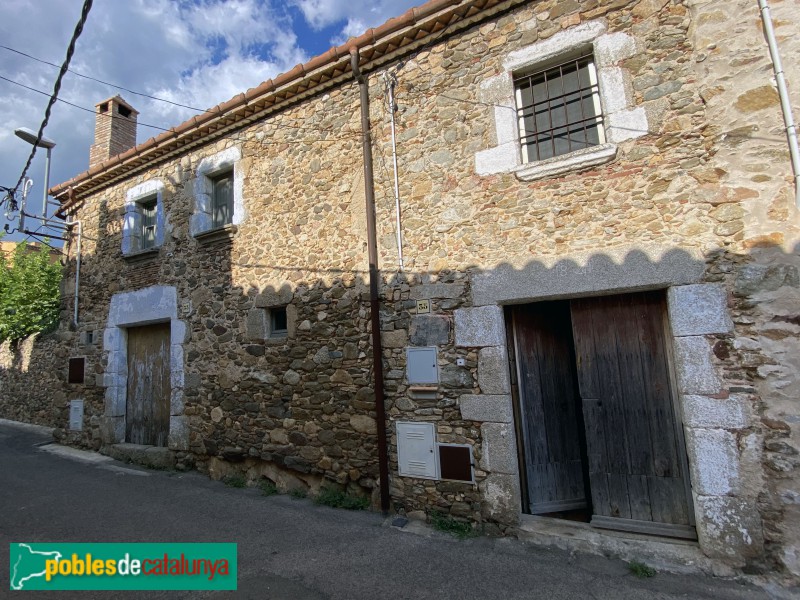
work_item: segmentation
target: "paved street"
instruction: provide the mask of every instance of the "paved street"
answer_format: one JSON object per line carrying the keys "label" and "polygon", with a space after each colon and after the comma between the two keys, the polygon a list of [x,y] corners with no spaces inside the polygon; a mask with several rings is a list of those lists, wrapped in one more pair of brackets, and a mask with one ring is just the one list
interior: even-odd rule
{"label": "paved street", "polygon": [[[263,497],[256,489],[233,489],[195,473],[140,471],[115,462],[78,460],[45,450],[49,437],[41,432],[0,423],[0,598],[8,592],[8,542],[237,542],[239,559],[239,591],[235,593],[211,592],[142,592],[48,593],[46,597],[69,598],[147,597],[152,598],[377,599],[543,598],[549,600],[584,598],[607,599],[758,599],[771,597],[758,588],[724,580],[659,573],[651,579],[637,579],[623,562],[539,548],[516,540],[479,538],[462,541],[437,533],[431,537],[387,527],[379,514],[331,509],[286,496]],[[19,597],[37,597],[32,591]]]}

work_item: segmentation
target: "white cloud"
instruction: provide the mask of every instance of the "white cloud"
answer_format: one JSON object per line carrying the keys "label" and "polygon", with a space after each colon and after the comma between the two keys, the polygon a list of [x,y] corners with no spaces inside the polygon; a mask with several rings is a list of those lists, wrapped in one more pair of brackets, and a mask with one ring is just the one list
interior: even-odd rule
{"label": "white cloud", "polygon": [[[95,0],[71,64],[72,70],[134,90],[200,109],[210,108],[310,58],[298,39],[285,4],[274,0]],[[0,4],[0,23],[4,23],[2,44],[60,65],[84,0],[3,0]],[[48,98],[0,80],[0,186],[14,186],[32,147],[12,134],[16,127],[38,130]],[[333,45],[399,14],[421,1],[357,0],[291,0],[313,29],[334,28]],[[93,141],[94,115],[58,102],[54,107],[45,135],[57,142],[52,158],[51,185],[65,181],[87,169],[89,148]],[[158,134],[160,130],[147,128],[144,123],[169,128],[192,116],[193,111],[142,97],[69,74],[65,77],[59,98],[92,109],[97,102],[119,93],[139,111],[139,142]],[[50,94],[58,69],[0,48],[0,75]],[[31,198],[38,211],[41,201],[45,152],[40,150],[28,173],[34,180]]]}
{"label": "white cloud", "polygon": [[[308,59],[293,31],[285,10],[276,10],[265,0],[95,0],[71,64],[72,70],[137,91],[202,109],[213,106]],[[84,0],[5,0],[0,3],[0,20],[5,26],[2,44],[60,65]],[[32,146],[13,136],[13,129],[23,126],[38,130],[48,98],[4,81],[0,81],[0,186],[15,186]],[[45,135],[56,141],[52,161],[51,184],[68,180],[88,168],[88,152],[93,139],[94,115],[58,102],[54,107]],[[193,111],[145,98],[67,73],[59,98],[92,109],[97,102],[119,93],[140,112],[139,142],[160,132],[140,124],[144,123],[169,128],[192,116]],[[0,75],[49,93],[52,89],[58,70],[0,48]],[[35,180],[31,195],[38,212],[43,185],[44,153],[41,149],[27,174]]]}
{"label": "white cloud", "polygon": [[313,28],[320,30],[344,21],[344,25],[340,31],[330,42],[337,44],[359,35],[371,27],[379,25],[391,18],[402,14],[410,8],[422,4],[425,0],[292,0],[293,4],[299,8],[306,20]]}

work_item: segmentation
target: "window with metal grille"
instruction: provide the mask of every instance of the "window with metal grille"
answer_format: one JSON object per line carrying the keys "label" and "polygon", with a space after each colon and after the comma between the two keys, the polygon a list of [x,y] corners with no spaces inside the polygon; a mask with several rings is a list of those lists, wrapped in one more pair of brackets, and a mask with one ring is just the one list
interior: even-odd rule
{"label": "window with metal grille", "polygon": [[514,82],[523,162],[540,161],[597,145],[605,142],[597,74],[592,54],[588,54],[547,69],[516,77]]}
{"label": "window with metal grille", "polygon": [[141,218],[141,249],[144,250],[156,247],[157,223],[157,199],[151,199],[139,203]]}
{"label": "window with metal grille", "polygon": [[212,187],[212,228],[217,228],[231,223],[233,215],[233,171],[228,171],[221,174],[211,177]]}

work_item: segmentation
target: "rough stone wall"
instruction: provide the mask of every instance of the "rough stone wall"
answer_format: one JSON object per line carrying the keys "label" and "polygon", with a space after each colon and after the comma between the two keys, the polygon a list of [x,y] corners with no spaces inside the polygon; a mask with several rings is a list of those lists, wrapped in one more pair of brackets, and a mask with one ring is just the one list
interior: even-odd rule
{"label": "rough stone wall", "polygon": [[[80,329],[104,332],[112,295],[158,285],[177,289],[179,319],[188,325],[182,355],[186,366],[172,383],[181,389],[189,429],[188,452],[178,449],[178,463],[222,474],[224,461],[257,478],[266,463],[278,466],[269,475],[287,485],[319,485],[322,478],[363,491],[372,489],[377,476],[373,398],[368,387],[369,353],[365,283],[363,174],[345,166],[360,163],[357,96],[353,86],[346,86],[281,114],[276,118],[136,176],[93,197],[74,214],[84,223]],[[243,159],[236,166],[243,173],[246,217],[230,238],[202,243],[189,234],[189,220],[193,211],[196,169],[202,158],[238,145]],[[154,178],[164,182],[165,242],[157,256],[121,255],[125,190]],[[289,322],[288,338],[270,339],[265,328],[269,308],[286,305]],[[98,382],[106,382],[111,358],[101,343],[93,349]],[[97,447],[107,442],[100,427],[87,431],[81,442]],[[102,418],[108,402],[100,393],[86,409],[88,414]]]}
{"label": "rough stone wall", "polygon": [[[617,286],[598,280],[597,293],[635,289],[640,270],[668,269],[672,254],[700,265],[700,277],[675,283],[720,284],[735,328],[674,333],[679,363],[690,366],[698,360],[713,383],[695,386],[688,371],[679,383],[697,505],[703,517],[698,527],[705,552],[753,570],[785,569],[797,575],[797,529],[796,423],[797,255],[798,228],[786,141],[756,3],[724,4],[650,0],[626,4],[539,2],[413,56],[397,71],[398,153],[406,266],[426,283],[467,271],[469,284],[488,275],[503,285],[502,271],[531,272],[531,277],[591,279],[591,270],[616,263],[624,265]],[[474,155],[498,143],[492,105],[477,91],[481,83],[502,72],[507,54],[585,22],[604,18],[609,33],[623,32],[634,37],[637,53],[623,61],[636,106],[646,110],[650,135],[619,144],[617,158],[607,165],[532,183],[521,182],[512,174],[477,176]],[[475,357],[452,342],[440,346],[439,365],[452,366],[459,356],[469,359],[459,398],[462,420],[480,402],[483,416],[495,412],[480,429],[508,459],[507,403],[498,396],[479,385]],[[469,485],[401,478],[392,490],[400,502],[453,506],[457,515],[467,512],[460,499],[453,504],[454,487],[469,503]],[[484,516],[507,504],[499,519],[509,523],[519,507],[506,501],[515,494],[512,468],[497,466],[498,483],[491,492],[482,468],[476,472]],[[390,170],[377,168],[377,180],[382,266],[396,262]],[[800,80],[792,57],[798,43],[787,34],[797,2],[780,2],[773,8],[790,82]],[[377,163],[391,165],[387,111],[374,101],[371,116],[376,127]],[[415,421],[439,416],[399,393],[392,413]],[[448,435],[451,427],[445,407],[451,392],[443,380],[439,426]],[[407,335],[420,324],[412,309],[394,319],[395,332],[408,317]],[[435,314],[453,323],[454,315],[431,295]],[[405,369],[403,352],[389,358],[389,373]],[[547,297],[521,294],[506,296],[514,303]],[[472,432],[478,462],[486,442]],[[381,80],[375,77],[372,97],[383,98]],[[474,285],[459,306],[477,301]],[[498,346],[486,341],[481,353]]]}
{"label": "rough stone wall", "polygon": [[[706,134],[713,144],[707,172],[695,178],[700,185],[698,196],[715,196],[715,214],[727,214],[726,227],[738,230],[722,258],[716,276],[727,283],[736,328],[734,336],[715,345],[715,355],[729,360],[726,376],[744,381],[748,409],[756,414],[748,433],[737,432],[737,443],[758,461],[742,479],[757,503],[762,519],[767,568],[781,570],[800,577],[800,462],[797,457],[800,446],[800,427],[798,423],[800,328],[800,221],[794,205],[794,189],[784,126],[772,67],[761,25],[758,3],[741,1],[727,3],[691,2],[695,47],[694,60],[699,92],[705,104],[709,125]],[[769,2],[796,119],[800,109],[800,69],[793,58],[800,50],[795,24],[800,2]]]}
{"label": "rough stone wall", "polygon": [[[506,528],[519,518],[519,488],[502,304],[582,294],[674,286],[671,296],[711,298],[720,328],[693,325],[673,331],[696,504],[706,517],[698,526],[704,551],[742,566],[798,573],[797,385],[798,216],[792,205],[787,153],[766,50],[754,2],[712,3],[648,0],[633,2],[547,0],[532,3],[405,57],[396,72],[398,158],[406,271],[397,273],[391,144],[383,73],[370,74],[380,264],[383,271],[381,322],[383,336],[393,501],[407,511],[436,510]],[[60,333],[68,355],[83,354],[101,383],[110,358],[101,343],[88,351],[79,344],[86,331],[103,332],[112,294],[159,284],[176,287],[180,317],[188,323],[183,381],[190,444],[179,460],[219,476],[233,469],[313,488],[325,479],[356,489],[374,488],[377,473],[366,279],[365,226],[357,90],[350,83],[219,141],[157,166],[92,197],[77,211],[85,230],[80,328]],[[635,40],[635,53],[622,61],[632,104],[647,113],[648,135],[619,143],[614,161],[555,178],[523,183],[514,174],[476,175],[474,155],[498,143],[493,104],[481,91],[479,84],[502,73],[506,55],[585,22],[602,21],[609,34],[624,32]],[[189,233],[195,168],[201,159],[234,145],[241,149],[247,217],[230,240],[201,246]],[[476,485],[397,476],[395,420],[435,422],[439,441],[473,444]],[[120,255],[125,190],[155,177],[163,180],[167,232],[159,257],[130,263]],[[441,384],[432,399],[414,395],[405,380],[407,346],[437,346]],[[288,304],[293,327],[287,340],[263,340],[264,309]],[[67,398],[86,397],[87,423],[99,423],[105,409],[102,387],[66,390]],[[789,23],[796,1],[774,3],[779,23]],[[97,424],[75,443],[100,446],[102,432]],[[431,299],[431,315],[416,315],[416,299]],[[783,34],[784,56],[797,51],[797,41]],[[510,292],[501,302],[486,291],[505,288]],[[690,367],[697,356],[705,369],[695,378]],[[52,372],[66,368],[53,352]],[[789,81],[800,79],[789,60]]]}
{"label": "rough stone wall", "polygon": [[[67,376],[67,350],[62,346],[58,334],[37,334],[14,343],[7,341],[0,344],[0,418],[8,419],[47,426],[62,425],[67,415],[67,395],[65,391]],[[50,357],[55,357],[61,364],[62,369],[54,370]]]}

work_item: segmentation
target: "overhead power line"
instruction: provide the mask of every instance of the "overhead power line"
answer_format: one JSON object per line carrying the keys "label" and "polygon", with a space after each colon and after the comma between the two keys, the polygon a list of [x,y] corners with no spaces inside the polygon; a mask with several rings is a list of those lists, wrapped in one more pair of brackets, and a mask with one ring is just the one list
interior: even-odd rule
{"label": "overhead power line", "polygon": [[45,115],[37,133],[37,137],[22,173],[11,195],[15,193],[24,180],[35,155],[37,149],[49,120],[52,108],[57,100],[63,78],[67,70],[72,57],[74,53],[77,40],[82,32],[92,6],[93,0],[85,0],[83,6],[80,18],[76,26],[67,49],[65,60],[61,67],[57,78],[55,82],[53,91],[45,111]]}
{"label": "overhead power line", "polygon": [[[106,113],[98,113],[92,109],[75,104],[57,97],[57,101],[81,110],[109,118],[113,118],[113,115]],[[10,79],[4,76],[0,75],[0,80],[8,82],[28,90],[47,96],[49,96],[48,93]],[[136,124],[164,131],[168,131],[168,129],[158,126],[140,122]]]}
{"label": "overhead power line", "polygon": [[[289,130],[299,132],[305,132],[317,134],[324,133],[340,133],[345,135],[328,140],[322,139],[313,141],[326,142],[345,139],[359,134],[340,128],[311,128],[294,125],[285,125],[281,124],[279,128],[283,130]],[[58,97],[57,101],[86,112],[105,118],[114,118],[112,114],[108,113],[99,113],[92,109],[72,103]],[[12,80],[4,76],[0,75],[0,80],[8,82],[28,90],[47,96],[47,93],[37,89]],[[264,145],[270,144],[299,143],[310,143],[305,140],[261,140],[257,143]],[[160,126],[140,122],[136,124],[162,131],[169,131],[171,130]],[[247,141],[242,138],[241,141]]]}
{"label": "overhead power line", "polygon": [[[67,71],[79,77],[99,83],[139,96],[195,111],[201,113],[205,112],[205,109],[198,108],[150,95],[142,92],[138,92],[125,87],[80,73],[71,69],[67,69]],[[10,51],[36,61],[58,68],[58,65],[36,57],[16,49],[0,44],[0,48]]]}

